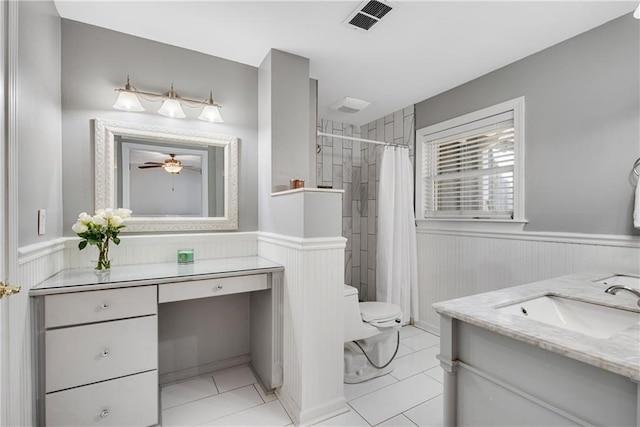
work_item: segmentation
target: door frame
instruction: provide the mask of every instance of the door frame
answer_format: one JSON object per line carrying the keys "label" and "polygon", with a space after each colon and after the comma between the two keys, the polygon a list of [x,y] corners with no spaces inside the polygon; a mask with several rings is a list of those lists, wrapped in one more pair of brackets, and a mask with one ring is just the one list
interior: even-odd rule
{"label": "door frame", "polygon": [[[0,107],[0,279],[5,285],[16,286],[18,280],[18,205],[17,118],[18,58],[18,9],[19,5],[17,1],[2,1],[0,5],[0,32],[3,41],[0,45],[0,91],[3,95]],[[20,361],[20,354],[12,354],[12,349],[16,347],[10,345],[12,337],[11,300],[29,297],[24,295],[27,290],[22,293],[9,298],[5,297],[0,301],[0,425],[11,425],[24,419],[23,405],[18,404],[25,386],[15,380],[18,378],[10,368],[12,358]]]}

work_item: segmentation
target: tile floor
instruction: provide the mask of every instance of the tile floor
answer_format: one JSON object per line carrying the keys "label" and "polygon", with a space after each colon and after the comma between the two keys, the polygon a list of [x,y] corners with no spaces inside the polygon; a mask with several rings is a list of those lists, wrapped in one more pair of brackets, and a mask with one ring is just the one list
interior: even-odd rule
{"label": "tile floor", "polygon": [[[406,326],[401,329],[401,343],[392,373],[358,384],[344,384],[344,392],[350,411],[322,422],[318,426],[442,426],[442,370],[435,356],[439,351],[439,337],[412,326]],[[290,426],[292,422],[276,396],[263,394],[248,366],[241,366],[214,372],[209,376],[163,387],[161,392],[162,422],[163,427],[176,426]]]}

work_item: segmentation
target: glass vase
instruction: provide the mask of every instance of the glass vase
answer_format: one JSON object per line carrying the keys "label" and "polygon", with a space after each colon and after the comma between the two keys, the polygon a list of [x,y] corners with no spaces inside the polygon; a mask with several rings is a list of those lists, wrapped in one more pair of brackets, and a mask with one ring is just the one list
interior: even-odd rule
{"label": "glass vase", "polygon": [[109,258],[109,239],[106,239],[105,241],[97,245],[99,252],[99,256],[97,264],[94,270],[101,271],[105,271],[109,270],[111,266],[111,262]]}

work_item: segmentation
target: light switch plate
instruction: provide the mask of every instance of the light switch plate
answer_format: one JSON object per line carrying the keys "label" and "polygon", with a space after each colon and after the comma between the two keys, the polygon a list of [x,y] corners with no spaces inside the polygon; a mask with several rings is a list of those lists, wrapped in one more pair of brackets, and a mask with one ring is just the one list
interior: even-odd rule
{"label": "light switch plate", "polygon": [[38,235],[43,235],[45,234],[46,214],[46,210],[42,209],[38,210]]}

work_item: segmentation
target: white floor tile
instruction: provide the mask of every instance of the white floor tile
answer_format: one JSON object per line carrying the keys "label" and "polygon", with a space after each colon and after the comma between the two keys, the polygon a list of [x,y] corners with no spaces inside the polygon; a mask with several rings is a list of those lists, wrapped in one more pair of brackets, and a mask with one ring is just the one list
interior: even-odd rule
{"label": "white floor tile", "polygon": [[344,394],[347,401],[350,401],[391,384],[397,382],[397,379],[387,374],[361,383],[353,384],[344,384]]}
{"label": "white floor tile", "polygon": [[400,414],[405,411],[442,393],[442,385],[425,375],[421,374],[410,377],[354,400],[349,403],[364,419],[372,425],[374,425]]}
{"label": "white floor tile", "polygon": [[443,425],[443,396],[440,395],[405,412],[406,416],[421,427],[439,427]]}
{"label": "white floor tile", "polygon": [[276,427],[291,425],[291,420],[282,406],[278,400],[267,403],[227,416],[202,424],[204,426],[263,426]]}
{"label": "white floor tile", "polygon": [[431,347],[424,350],[418,351],[403,357],[394,360],[394,369],[390,374],[394,377],[400,380],[404,379],[439,365],[439,362],[436,357],[439,352],[438,347]]}
{"label": "white floor tile", "polygon": [[369,427],[369,424],[356,412],[352,408],[347,412],[342,414],[324,421],[323,421],[315,426],[328,427]]}
{"label": "white floor tile", "polygon": [[401,414],[386,421],[378,425],[377,427],[417,427],[413,422],[403,415]]}
{"label": "white floor tile", "polygon": [[408,325],[410,326],[405,326],[400,329],[400,335],[401,339],[409,337],[418,334],[426,332],[422,330],[413,326]]}
{"label": "white floor tile", "polygon": [[402,343],[402,339],[401,342],[397,352],[396,357],[402,357],[411,353],[415,352],[415,350],[403,344]]}
{"label": "white floor tile", "polygon": [[238,366],[213,372],[212,376],[220,393],[224,393],[224,392],[256,383],[257,381],[251,369],[246,365]]}
{"label": "white floor tile", "polygon": [[161,392],[161,408],[166,409],[210,396],[218,394],[218,391],[211,377],[199,378],[192,380],[162,387]]}
{"label": "white floor tile", "polygon": [[162,411],[162,423],[163,427],[177,426],[190,426],[197,425],[229,415],[264,403],[253,385],[249,385],[229,392],[220,394],[191,402]]}
{"label": "white floor tile", "polygon": [[428,369],[429,370],[424,371],[425,374],[432,378],[441,383],[443,383],[443,380],[444,372],[441,366],[436,366],[436,367]]}
{"label": "white floor tile", "polygon": [[420,350],[440,344],[440,339],[438,336],[425,332],[422,333],[416,334],[401,340],[401,343],[416,351]]}

